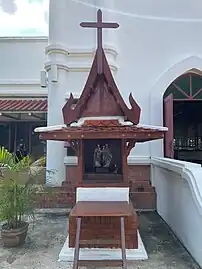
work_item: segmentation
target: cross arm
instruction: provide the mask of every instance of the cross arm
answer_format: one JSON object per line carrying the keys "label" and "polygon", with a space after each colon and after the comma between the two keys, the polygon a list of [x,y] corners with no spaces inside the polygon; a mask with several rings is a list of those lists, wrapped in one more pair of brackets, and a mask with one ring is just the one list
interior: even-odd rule
{"label": "cross arm", "polygon": [[101,23],[87,22],[84,22],[80,23],[80,27],[81,26],[85,28],[114,28],[114,29],[119,27],[119,24],[117,23]]}

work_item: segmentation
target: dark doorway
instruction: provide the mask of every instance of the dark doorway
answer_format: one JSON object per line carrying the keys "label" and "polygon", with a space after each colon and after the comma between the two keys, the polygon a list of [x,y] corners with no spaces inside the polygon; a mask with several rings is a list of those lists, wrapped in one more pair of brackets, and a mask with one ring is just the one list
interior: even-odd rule
{"label": "dark doorway", "polygon": [[167,157],[202,164],[202,77],[194,72],[195,73],[189,72],[179,77],[173,82],[170,85],[167,89],[164,95],[164,125],[168,127],[168,131],[165,136],[164,143],[164,156]]}
{"label": "dark doorway", "polygon": [[175,159],[183,160],[202,164],[202,101],[195,101],[191,102],[185,101],[174,101],[174,115],[173,120],[174,128],[174,155]]}

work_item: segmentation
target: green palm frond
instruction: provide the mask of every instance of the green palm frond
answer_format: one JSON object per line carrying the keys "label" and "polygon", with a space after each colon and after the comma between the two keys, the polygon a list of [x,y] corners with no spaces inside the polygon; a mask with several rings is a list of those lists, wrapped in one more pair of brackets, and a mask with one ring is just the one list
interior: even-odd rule
{"label": "green palm frond", "polygon": [[8,150],[3,147],[0,147],[0,167],[13,167],[13,166],[15,162],[14,155],[8,151]]}
{"label": "green palm frond", "polygon": [[[23,157],[21,160],[17,160],[16,155],[11,153],[6,149],[4,147],[0,147],[0,210],[0,221],[6,221],[9,228],[16,228],[20,227],[22,221],[24,216],[27,215],[34,217],[34,211],[36,195],[37,191],[42,191],[43,187],[33,185],[33,181],[34,177],[41,173],[42,169],[42,165],[44,158],[40,161],[38,166],[33,164],[30,156]],[[24,173],[25,171],[28,175],[28,180],[23,184],[19,183],[17,179],[17,173]],[[3,172],[6,170],[10,171],[9,175]]]}

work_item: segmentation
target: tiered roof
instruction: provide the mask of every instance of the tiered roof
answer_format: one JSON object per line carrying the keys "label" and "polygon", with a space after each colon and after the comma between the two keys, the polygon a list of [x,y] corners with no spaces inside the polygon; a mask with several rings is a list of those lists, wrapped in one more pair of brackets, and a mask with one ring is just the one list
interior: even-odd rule
{"label": "tiered roof", "polygon": [[66,104],[63,109],[64,121],[65,124],[69,125],[73,122],[77,122],[81,117],[87,117],[118,116],[123,116],[126,121],[130,121],[134,124],[138,124],[140,116],[140,108],[132,97],[131,93],[129,97],[129,101],[131,105],[131,109],[128,108],[123,99],[119,91],[115,82],[105,55],[104,50],[102,44],[102,28],[117,28],[120,26],[115,23],[102,23],[102,14],[101,10],[98,10],[97,17],[97,23],[81,23],[81,26],[86,27],[94,27],[98,29],[98,41],[97,48],[95,56],[87,81],[80,98],[77,103],[75,108],[72,110],[71,108],[74,101],[74,97],[71,93],[70,98]]}
{"label": "tiered roof", "polygon": [[[163,137],[164,129],[156,127],[157,128],[142,128],[138,126],[140,118],[140,112],[142,111],[130,93],[129,97],[129,101],[132,108],[128,108],[121,95],[116,84],[110,69],[102,44],[102,28],[117,28],[120,26],[115,23],[106,23],[102,22],[102,14],[101,10],[98,10],[97,15],[97,22],[81,23],[82,28],[83,27],[97,28],[98,36],[97,48],[91,69],[86,83],[82,93],[76,105],[73,107],[74,100],[74,96],[71,94],[69,99],[62,110],[65,125],[59,128],[41,127],[36,129],[37,132],[41,132],[41,139],[50,140],[88,139],[103,138],[112,138],[134,139],[140,142],[161,138]],[[82,124],[78,123],[83,119]]]}

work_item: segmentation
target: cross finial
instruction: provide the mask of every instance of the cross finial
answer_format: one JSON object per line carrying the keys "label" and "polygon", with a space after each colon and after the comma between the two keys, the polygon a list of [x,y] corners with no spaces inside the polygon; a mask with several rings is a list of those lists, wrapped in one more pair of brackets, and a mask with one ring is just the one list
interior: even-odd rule
{"label": "cross finial", "polygon": [[102,66],[102,58],[101,60],[102,54],[102,29],[105,28],[118,28],[119,26],[119,24],[115,23],[111,23],[103,22],[102,19],[102,11],[99,9],[97,12],[97,22],[83,22],[80,24],[82,27],[89,28],[97,28],[97,41],[98,59],[99,73],[101,73],[103,69]]}

